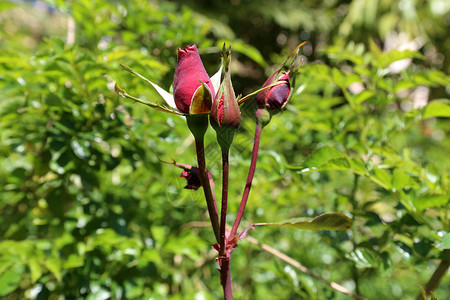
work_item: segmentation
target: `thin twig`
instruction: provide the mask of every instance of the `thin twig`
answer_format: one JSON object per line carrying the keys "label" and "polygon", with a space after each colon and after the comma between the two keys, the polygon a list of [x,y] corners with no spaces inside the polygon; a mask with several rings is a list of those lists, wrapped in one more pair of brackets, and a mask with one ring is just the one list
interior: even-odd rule
{"label": "thin twig", "polygon": [[[442,260],[436,269],[427,283],[425,287],[425,290],[426,296],[430,295],[438,286],[442,278],[446,273],[450,265],[450,260]],[[423,300],[423,297],[421,292],[417,297],[416,299],[419,300]],[[450,250],[445,250],[450,254]]]}
{"label": "thin twig", "polygon": [[286,262],[302,272],[324,283],[333,289],[341,293],[358,300],[368,300],[364,297],[353,293],[344,287],[335,282],[331,282],[314,273],[310,270],[295,260],[283,253],[267,245],[260,242],[253,237],[247,236],[246,239],[249,242],[258,246],[262,249]]}

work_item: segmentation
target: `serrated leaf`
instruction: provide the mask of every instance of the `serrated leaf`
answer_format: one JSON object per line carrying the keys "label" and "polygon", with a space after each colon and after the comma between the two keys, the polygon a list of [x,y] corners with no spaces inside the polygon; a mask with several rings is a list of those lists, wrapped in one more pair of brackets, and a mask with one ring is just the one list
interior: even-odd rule
{"label": "serrated leaf", "polygon": [[293,222],[289,221],[280,223],[256,223],[251,226],[270,226],[291,228],[295,229],[308,230],[316,230],[314,231],[323,230],[343,230],[347,229],[351,226],[352,222],[350,218],[345,215],[341,213],[325,213],[320,215],[309,221],[303,221]]}

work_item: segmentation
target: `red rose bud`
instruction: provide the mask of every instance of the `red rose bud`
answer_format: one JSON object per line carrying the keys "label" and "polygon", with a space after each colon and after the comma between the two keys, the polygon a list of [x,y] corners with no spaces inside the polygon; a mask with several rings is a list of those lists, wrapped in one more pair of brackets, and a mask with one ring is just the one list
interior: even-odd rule
{"label": "red rose bud", "polygon": [[180,112],[187,114],[198,114],[209,113],[214,95],[214,87],[203,65],[200,57],[198,53],[196,44],[191,46],[188,46],[184,49],[178,49],[178,63],[175,71],[173,87],[175,104]]}
{"label": "red rose bud", "polygon": [[241,121],[241,114],[238,102],[232,85],[229,64],[230,56],[228,56],[225,62],[227,69],[224,78],[214,99],[211,109],[210,119],[212,127],[216,130],[218,142],[222,148],[229,148],[232,142],[236,130],[239,126]]}
{"label": "red rose bud", "polygon": [[279,110],[285,106],[289,98],[290,92],[290,86],[289,73],[285,72],[278,72],[278,70],[273,74],[271,75],[263,85],[263,88],[278,81],[284,81],[284,83],[279,84],[264,90],[258,93],[257,98],[258,107],[262,108],[266,107],[270,110]]}

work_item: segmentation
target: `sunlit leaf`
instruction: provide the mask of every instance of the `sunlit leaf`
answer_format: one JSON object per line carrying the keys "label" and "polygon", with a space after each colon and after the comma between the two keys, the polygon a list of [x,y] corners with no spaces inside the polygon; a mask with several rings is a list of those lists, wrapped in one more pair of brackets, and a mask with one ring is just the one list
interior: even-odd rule
{"label": "sunlit leaf", "polygon": [[60,281],[62,280],[61,267],[61,262],[60,260],[55,258],[56,257],[48,257],[50,258],[46,258],[44,262],[49,271],[51,271],[58,281]]}
{"label": "sunlit leaf", "polygon": [[450,234],[446,233],[441,239],[438,245],[437,244],[437,248],[442,249],[450,249]]}
{"label": "sunlit leaf", "polygon": [[325,213],[320,215],[309,221],[290,221],[278,223],[256,223],[251,226],[266,226],[283,227],[296,229],[309,230],[343,230],[347,229],[351,226],[352,222],[350,218],[345,215],[341,213]]}
{"label": "sunlit leaf", "polygon": [[324,147],[319,149],[314,152],[299,166],[289,166],[289,168],[294,169],[300,169],[303,171],[312,171],[318,168],[328,162],[334,159],[343,158],[347,155],[331,147]]}
{"label": "sunlit leaf", "polygon": [[388,190],[392,189],[392,176],[387,170],[376,167],[377,168],[374,168],[369,178],[376,183],[384,188]]}
{"label": "sunlit leaf", "polygon": [[346,259],[347,258],[353,261],[354,261],[357,268],[374,268],[378,267],[380,263],[377,259],[377,257],[375,253],[371,250],[363,248],[359,248],[346,255]]}
{"label": "sunlit leaf", "polygon": [[423,119],[425,119],[435,117],[450,117],[450,100],[448,99],[439,99],[433,101],[426,106],[423,113],[422,118]]}
{"label": "sunlit leaf", "polygon": [[42,273],[42,269],[39,261],[37,257],[31,257],[28,261],[28,265],[30,269],[32,282],[35,282],[41,277]]}
{"label": "sunlit leaf", "polygon": [[441,194],[426,194],[414,199],[413,204],[419,211],[421,211],[428,208],[435,207],[439,207],[444,206],[448,204],[450,200],[449,198]]}
{"label": "sunlit leaf", "polygon": [[63,264],[63,268],[68,269],[80,267],[84,265],[84,258],[81,256],[74,254],[70,254],[65,260]]}
{"label": "sunlit leaf", "polygon": [[4,296],[8,294],[17,289],[19,285],[22,280],[22,277],[25,271],[25,267],[22,265],[16,265],[2,274],[0,276],[0,296]]}

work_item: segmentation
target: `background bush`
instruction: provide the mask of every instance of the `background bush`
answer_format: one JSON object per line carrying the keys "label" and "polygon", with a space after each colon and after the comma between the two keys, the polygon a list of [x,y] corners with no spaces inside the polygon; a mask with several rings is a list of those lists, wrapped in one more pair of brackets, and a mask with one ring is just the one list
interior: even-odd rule
{"label": "background bush", "polygon": [[[324,212],[341,211],[352,217],[355,225],[345,232],[306,232],[281,229],[259,229],[249,234],[289,255],[323,277],[339,283],[370,299],[411,299],[419,293],[441,261],[449,260],[449,128],[449,40],[450,6],[444,1],[293,1],[159,1],[53,0],[45,1],[0,1],[0,296],[10,299],[173,299],[216,299],[222,296],[211,243],[214,238],[208,222],[202,193],[185,190],[179,169],[161,163],[159,159],[194,164],[193,141],[182,118],[165,115],[119,98],[113,90],[115,80],[131,93],[147,99],[158,99],[155,91],[119,67],[119,62],[130,66],[167,88],[172,84],[177,48],[197,43],[209,75],[219,66],[219,49],[224,42],[232,45],[234,60],[232,68],[235,91],[245,94],[259,87],[282,59],[301,41],[310,41],[303,49],[304,60],[293,97],[285,112],[275,117],[264,131],[255,181],[245,217],[247,224],[301,217],[312,217]],[[347,298],[243,240],[233,256],[232,273],[236,299],[343,299]],[[250,159],[253,131],[252,102],[243,107],[245,119],[231,151],[230,212],[236,212]],[[219,179],[219,152],[210,129],[207,158],[211,172]],[[448,275],[435,292],[439,299],[450,298]]]}

